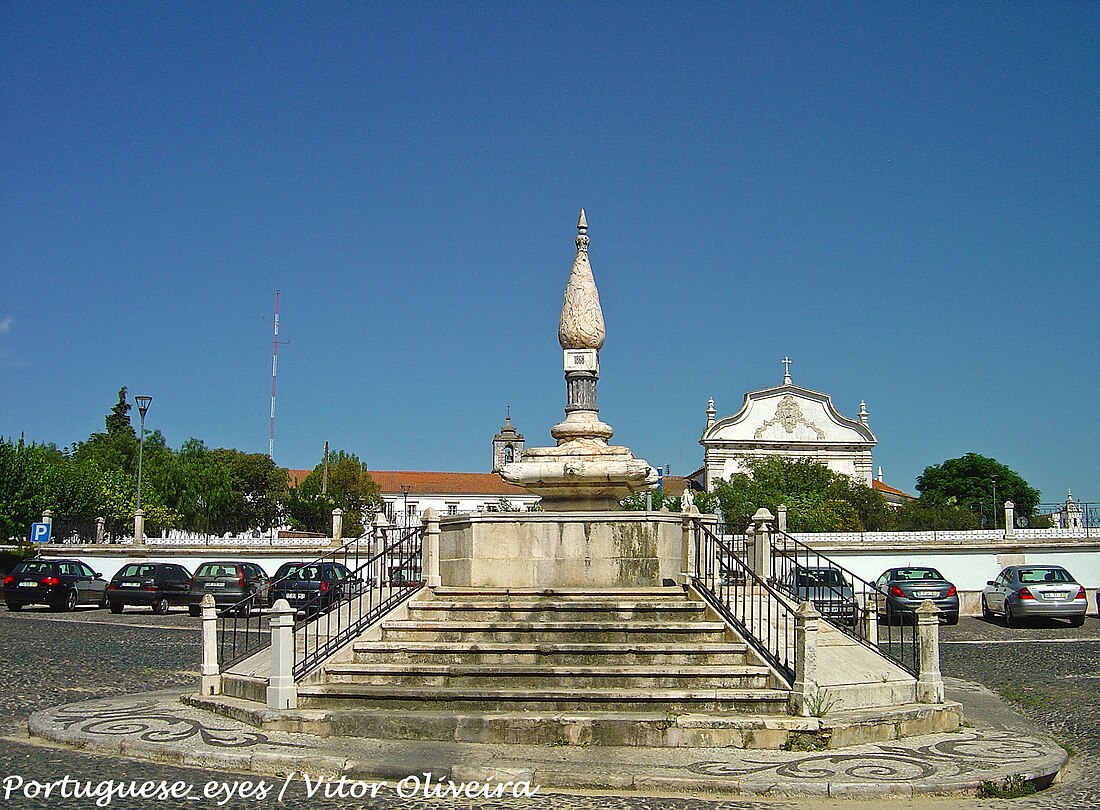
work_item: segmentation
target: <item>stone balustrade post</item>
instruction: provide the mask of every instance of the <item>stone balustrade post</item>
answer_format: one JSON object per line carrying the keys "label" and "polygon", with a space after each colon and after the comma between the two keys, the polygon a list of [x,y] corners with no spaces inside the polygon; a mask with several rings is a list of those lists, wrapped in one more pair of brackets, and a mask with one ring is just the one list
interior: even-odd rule
{"label": "stone balustrade post", "polygon": [[855,598],[858,622],[860,622],[860,633],[867,642],[873,645],[878,645],[878,601],[874,598],[869,598],[863,594],[857,594]]}
{"label": "stone balustrade post", "polygon": [[919,703],[940,704],[944,702],[944,684],[940,670],[939,647],[939,618],[942,611],[930,600],[925,600],[916,611],[918,639],[918,668],[917,699]]}
{"label": "stone balustrade post", "polygon": [[777,508],[777,526],[780,531],[786,532],[788,527],[788,507],[784,504],[780,504]]}
{"label": "stone balustrade post", "polygon": [[440,564],[440,527],[438,514],[434,508],[428,507],[422,514],[423,533],[422,546],[422,569],[426,585],[431,588],[441,587]]}
{"label": "stone balustrade post", "polygon": [[201,644],[200,667],[200,694],[208,696],[222,694],[222,685],[218,657],[217,620],[217,612],[214,597],[210,594],[205,594],[200,602],[201,610]]}
{"label": "stone balustrade post", "polygon": [[684,586],[689,584],[697,572],[696,548],[695,539],[698,522],[689,514],[683,514],[682,519],[681,552],[681,568],[679,578],[679,585]]}
{"label": "stone balustrade post", "polygon": [[290,606],[286,599],[278,599],[271,611],[270,627],[271,633],[270,672],[267,690],[267,707],[271,709],[297,709],[297,692],[293,674],[294,660],[294,621],[296,609]]}
{"label": "stone balustrade post", "polygon": [[101,517],[97,517],[95,521],[95,541],[97,545],[104,543],[105,533],[105,518]]}
{"label": "stone balustrade post", "polygon": [[145,513],[143,509],[139,509],[134,511],[134,545],[143,545],[145,541],[144,527],[145,521]]}
{"label": "stone balustrade post", "polygon": [[[375,516],[373,522],[373,548],[372,555],[380,555],[385,548],[390,524],[384,512],[380,510]],[[376,581],[381,582],[388,578],[388,562],[380,556],[378,563],[378,570],[370,573],[375,577]]]}
{"label": "stone balustrade post", "polygon": [[332,514],[332,529],[333,545],[340,545],[342,541],[343,521],[343,510],[338,507],[333,509]]}
{"label": "stone balustrade post", "polygon": [[752,517],[755,529],[754,541],[755,545],[754,562],[756,575],[765,580],[771,579],[772,531],[774,516],[767,508],[761,507]]}
{"label": "stone balustrade post", "polygon": [[795,678],[789,700],[789,707],[792,714],[799,716],[811,716],[814,702],[818,700],[817,663],[817,650],[819,626],[821,615],[810,600],[801,603],[795,612],[795,628],[794,632],[795,654]]}
{"label": "stone balustrade post", "polygon": [[1004,534],[1004,539],[1008,540],[1012,540],[1016,539],[1015,519],[1015,505],[1013,501],[1005,501],[1004,504],[1005,529]]}

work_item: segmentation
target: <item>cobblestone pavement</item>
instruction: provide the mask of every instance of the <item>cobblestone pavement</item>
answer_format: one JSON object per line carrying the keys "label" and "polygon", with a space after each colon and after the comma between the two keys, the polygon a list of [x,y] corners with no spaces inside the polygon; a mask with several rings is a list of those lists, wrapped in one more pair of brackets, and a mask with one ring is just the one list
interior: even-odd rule
{"label": "cobblestone pavement", "polygon": [[[97,697],[194,684],[197,656],[198,622],[179,612],[160,617],[134,610],[117,616],[98,609],[63,615],[31,610],[18,614],[0,614],[0,661],[5,685],[0,691],[0,733],[18,736],[32,710]],[[967,806],[982,808],[1076,808],[1100,806],[1100,620],[1090,617],[1082,629],[1048,624],[1013,630],[965,617],[958,627],[944,628],[941,658],[945,675],[986,683],[1075,752],[1070,764],[1080,777],[1033,797],[1015,800],[967,800]],[[266,778],[270,793],[265,798],[213,797],[197,801],[112,800],[110,807],[345,808],[406,808],[430,806],[494,808],[668,808],[672,810],[763,810],[767,808],[870,808],[884,803],[833,799],[709,799],[693,797],[646,798],[605,795],[568,796],[540,794],[532,798],[468,801],[452,800],[399,799],[391,794],[374,799],[308,797],[305,786],[296,782],[278,802],[279,780]],[[0,740],[0,805],[16,808],[71,808],[96,806],[95,801],[26,796],[18,789],[5,799],[5,788],[16,784],[12,778],[49,783],[65,776],[95,784],[105,780],[184,782],[201,795],[205,785],[256,783],[261,777],[160,765],[86,754],[10,738]],[[929,797],[913,799],[890,798],[891,808],[958,808],[959,797]]]}

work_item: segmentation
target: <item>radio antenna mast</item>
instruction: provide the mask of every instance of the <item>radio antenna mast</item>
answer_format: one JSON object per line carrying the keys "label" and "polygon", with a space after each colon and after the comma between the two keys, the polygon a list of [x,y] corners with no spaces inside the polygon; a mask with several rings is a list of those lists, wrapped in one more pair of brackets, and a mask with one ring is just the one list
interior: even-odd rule
{"label": "radio antenna mast", "polygon": [[290,341],[279,341],[279,323],[280,291],[276,289],[275,296],[273,348],[272,353],[272,375],[268,455],[273,461],[275,430],[276,394],[278,347],[281,342],[288,343]]}

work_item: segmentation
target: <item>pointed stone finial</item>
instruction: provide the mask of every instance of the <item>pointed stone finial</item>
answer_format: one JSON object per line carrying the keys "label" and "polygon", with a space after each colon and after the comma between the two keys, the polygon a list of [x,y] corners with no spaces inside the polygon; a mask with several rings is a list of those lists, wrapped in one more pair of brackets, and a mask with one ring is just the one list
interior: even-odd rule
{"label": "pointed stone finial", "polygon": [[707,428],[713,426],[716,420],[716,410],[714,400],[713,398],[708,398],[708,406],[706,410],[707,422]]}
{"label": "pointed stone finial", "polygon": [[582,208],[578,220],[577,252],[565,291],[559,327],[559,343],[563,349],[593,349],[598,351],[603,345],[606,335],[603,316],[598,293],[587,253],[589,241],[585,214]]}
{"label": "pointed stone finial", "polygon": [[864,424],[868,424],[869,413],[867,409],[865,401],[861,400],[859,408],[859,421]]}
{"label": "pointed stone finial", "polygon": [[877,479],[879,482],[883,482],[883,471],[881,465],[878,468]]}
{"label": "pointed stone finial", "polygon": [[788,356],[785,356],[781,362],[784,364],[784,374],[783,385],[792,385],[792,379],[789,372],[789,368],[792,361]]}

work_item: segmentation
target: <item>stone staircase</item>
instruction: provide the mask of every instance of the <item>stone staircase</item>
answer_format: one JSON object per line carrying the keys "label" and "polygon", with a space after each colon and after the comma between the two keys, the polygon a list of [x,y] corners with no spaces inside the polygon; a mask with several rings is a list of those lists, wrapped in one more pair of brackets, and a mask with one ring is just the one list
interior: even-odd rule
{"label": "stone staircase", "polygon": [[782,682],[731,629],[710,614],[704,602],[690,599],[680,587],[591,590],[479,589],[439,588],[408,604],[407,617],[384,621],[379,639],[355,641],[345,660],[332,660],[298,689],[298,722],[285,728],[339,735],[390,738],[399,730],[403,738],[542,744],[746,745],[756,739],[751,730],[798,721],[787,716],[788,691]]}

